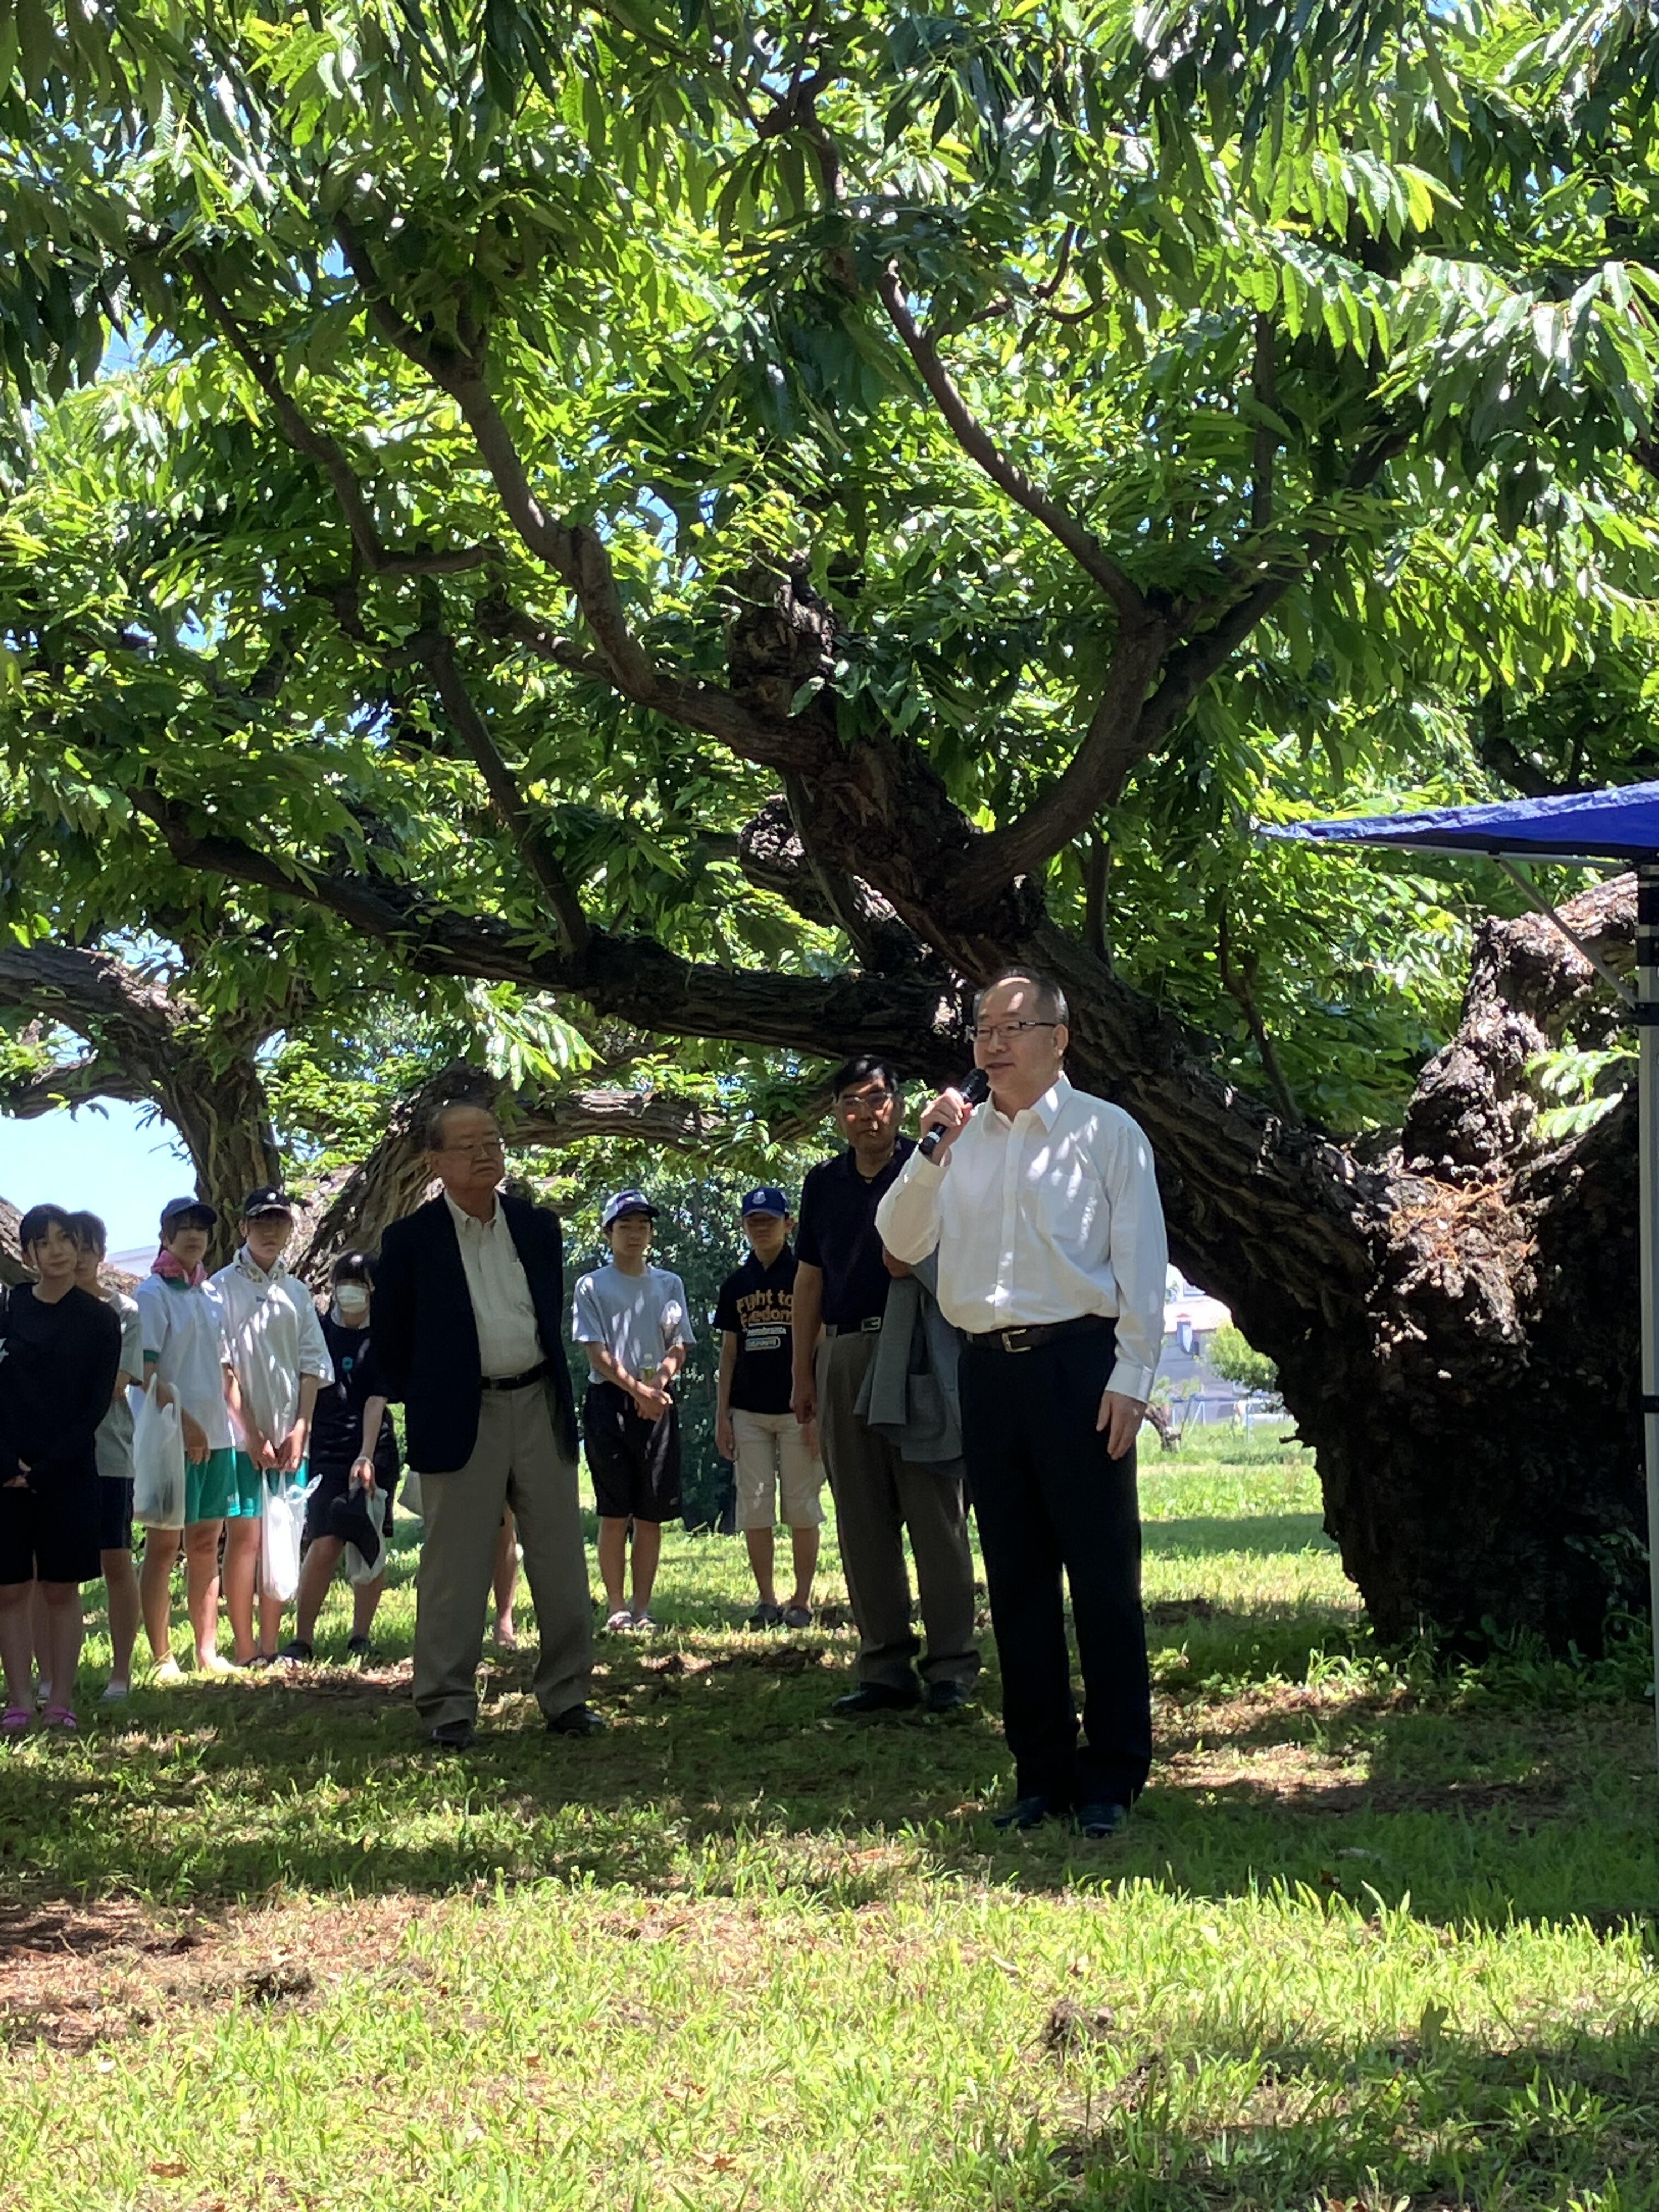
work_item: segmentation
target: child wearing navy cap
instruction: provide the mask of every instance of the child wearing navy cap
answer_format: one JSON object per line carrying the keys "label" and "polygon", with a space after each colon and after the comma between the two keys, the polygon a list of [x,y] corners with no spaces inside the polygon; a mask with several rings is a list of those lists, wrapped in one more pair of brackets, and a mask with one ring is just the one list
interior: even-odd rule
{"label": "child wearing navy cap", "polygon": [[[721,1287],[714,1316],[720,1337],[716,1437],[719,1449],[736,1465],[737,1525],[744,1533],[759,1597],[747,1626],[756,1629],[810,1626],[821,1527],[823,1471],[814,1424],[801,1425],[791,1412],[793,1287],[798,1263],[788,1238],[793,1224],[785,1193],[774,1186],[747,1192],[741,1202],[741,1218],[750,1255]],[[795,1587],[787,1604],[779,1605],[775,1583],[775,1528],[780,1519],[791,1533]]]}

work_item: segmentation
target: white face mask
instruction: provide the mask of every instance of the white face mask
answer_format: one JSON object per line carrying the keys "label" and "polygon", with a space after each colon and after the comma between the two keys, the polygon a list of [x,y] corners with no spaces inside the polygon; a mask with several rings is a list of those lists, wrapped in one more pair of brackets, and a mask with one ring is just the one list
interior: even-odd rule
{"label": "white face mask", "polygon": [[337,1287],[334,1297],[334,1304],[342,1318],[349,1322],[359,1322],[367,1315],[369,1305],[369,1293],[362,1285],[347,1283]]}

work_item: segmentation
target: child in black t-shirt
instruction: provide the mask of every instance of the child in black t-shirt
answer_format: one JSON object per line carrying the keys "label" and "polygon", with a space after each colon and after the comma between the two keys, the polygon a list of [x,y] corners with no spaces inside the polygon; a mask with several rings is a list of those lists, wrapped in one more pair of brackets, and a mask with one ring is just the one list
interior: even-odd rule
{"label": "child in black t-shirt", "polygon": [[[793,1298],[797,1261],[788,1240],[792,1224],[784,1193],[773,1186],[748,1192],[741,1202],[741,1219],[751,1255],[721,1287],[714,1316],[720,1338],[716,1436],[719,1449],[736,1464],[737,1525],[744,1535],[760,1600],[747,1623],[751,1627],[806,1627],[811,1620],[812,1585],[818,1556],[823,1472],[814,1424],[803,1426],[791,1413]],[[791,1530],[795,1588],[787,1605],[778,1605],[775,1584],[775,1526],[780,1518]]]}
{"label": "child in black t-shirt", "polygon": [[60,1206],[32,1207],[19,1224],[21,1254],[38,1281],[12,1287],[0,1315],[0,1652],[7,1692],[0,1732],[18,1735],[30,1726],[33,1649],[30,1589],[38,1577],[46,1615],[46,1668],[53,1692],[41,1716],[46,1727],[71,1733],[78,1725],[72,1704],[83,1626],[78,1587],[100,1574],[100,1504],[94,1437],[110,1406],[120,1357],[121,1324],[112,1310],[75,1283],[82,1239],[71,1216]]}
{"label": "child in black t-shirt", "polygon": [[[356,1546],[367,1563],[379,1555],[379,1570],[370,1580],[354,1586],[354,1623],[347,1654],[361,1659],[373,1656],[372,1624],[385,1587],[387,1547],[392,1529],[392,1501],[399,1469],[398,1445],[369,1332],[374,1267],[365,1254],[343,1255],[331,1269],[331,1301],[321,1321],[335,1381],[317,1397],[310,1439],[309,1466],[313,1486],[308,1493],[304,1534],[307,1544],[296,1598],[295,1635],[280,1656],[301,1664],[313,1660],[316,1620],[348,1541]],[[378,1491],[385,1499],[385,1522],[376,1530],[367,1501]]]}

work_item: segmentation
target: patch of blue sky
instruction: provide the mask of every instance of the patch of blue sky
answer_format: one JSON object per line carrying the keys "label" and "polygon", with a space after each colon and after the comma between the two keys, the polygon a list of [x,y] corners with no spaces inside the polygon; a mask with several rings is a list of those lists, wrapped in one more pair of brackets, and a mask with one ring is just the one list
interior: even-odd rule
{"label": "patch of blue sky", "polygon": [[161,1207],[169,1198],[194,1189],[194,1173],[187,1153],[170,1124],[147,1105],[110,1100],[58,1110],[24,1121],[0,1115],[0,1194],[21,1209],[45,1200],[97,1212],[106,1222],[112,1253],[136,1249],[155,1241]]}

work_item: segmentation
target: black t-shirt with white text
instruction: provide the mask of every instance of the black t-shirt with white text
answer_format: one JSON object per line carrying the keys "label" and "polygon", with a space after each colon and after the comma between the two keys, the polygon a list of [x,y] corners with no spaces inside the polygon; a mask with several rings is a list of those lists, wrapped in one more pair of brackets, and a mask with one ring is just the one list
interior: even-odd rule
{"label": "black t-shirt with white text", "polygon": [[792,1328],[793,1287],[799,1261],[787,1243],[770,1267],[764,1267],[753,1252],[721,1287],[715,1310],[715,1328],[737,1336],[738,1346],[729,1402],[734,1409],[765,1413],[786,1413],[790,1410],[793,1374]]}

